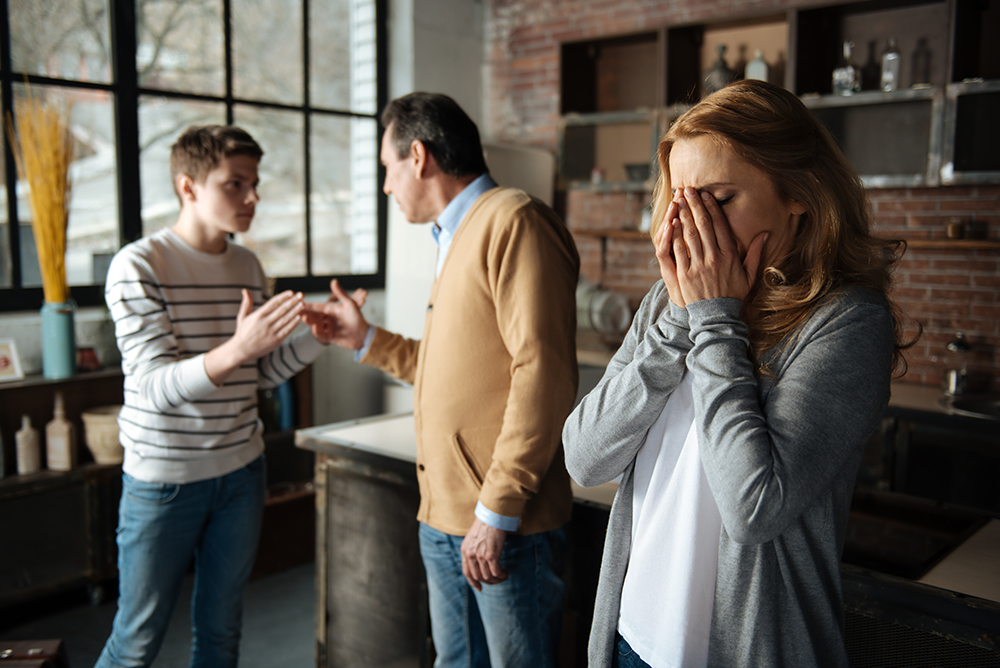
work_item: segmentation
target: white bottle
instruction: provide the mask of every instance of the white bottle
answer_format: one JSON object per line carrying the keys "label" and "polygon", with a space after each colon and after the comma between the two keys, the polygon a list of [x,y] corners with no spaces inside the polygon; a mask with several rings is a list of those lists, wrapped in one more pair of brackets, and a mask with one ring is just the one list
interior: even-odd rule
{"label": "white bottle", "polygon": [[755,79],[764,81],[768,81],[768,72],[769,68],[767,63],[763,58],[762,51],[756,48],[753,60],[748,63],[745,68],[745,79]]}
{"label": "white bottle", "polygon": [[30,418],[26,415],[22,415],[22,427],[15,434],[16,446],[17,472],[20,476],[37,472],[41,467],[40,457],[41,453],[39,435],[38,431],[31,426]]}
{"label": "white bottle", "polygon": [[76,442],[74,425],[65,418],[63,398],[61,391],[55,393],[54,417],[46,426],[46,440],[47,468],[56,471],[68,471],[75,467],[76,461]]}

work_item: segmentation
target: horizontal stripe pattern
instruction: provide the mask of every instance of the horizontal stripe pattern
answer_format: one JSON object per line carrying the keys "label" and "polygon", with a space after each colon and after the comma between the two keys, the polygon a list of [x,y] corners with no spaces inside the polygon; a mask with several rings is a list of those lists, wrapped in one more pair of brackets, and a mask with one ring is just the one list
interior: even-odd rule
{"label": "horizontal stripe pattern", "polygon": [[[189,461],[193,469],[182,477],[199,479],[195,467],[206,460],[231,459],[233,471],[263,451],[262,426],[258,418],[257,389],[281,385],[314,359],[320,348],[311,334],[289,338],[277,349],[255,363],[243,363],[219,388],[210,382],[204,368],[204,354],[228,340],[234,333],[243,289],[248,290],[257,308],[265,302],[265,276],[254,254],[232,243],[222,255],[200,253],[186,245],[172,230],[166,229],[124,247],[111,262],[104,296],[114,322],[124,375],[124,406],[119,417],[120,436],[123,446],[143,460],[143,465],[155,469],[155,460],[173,460],[166,468],[176,474],[178,461]],[[221,463],[213,461],[210,468],[217,469]]]}

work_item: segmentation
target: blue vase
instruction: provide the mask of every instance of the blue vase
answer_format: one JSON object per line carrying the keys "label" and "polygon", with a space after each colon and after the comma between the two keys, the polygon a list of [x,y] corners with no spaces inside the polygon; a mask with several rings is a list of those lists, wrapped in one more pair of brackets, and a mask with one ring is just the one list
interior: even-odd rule
{"label": "blue vase", "polygon": [[76,348],[74,322],[75,302],[70,300],[60,303],[45,302],[41,310],[43,376],[50,379],[61,379],[73,376],[76,371]]}

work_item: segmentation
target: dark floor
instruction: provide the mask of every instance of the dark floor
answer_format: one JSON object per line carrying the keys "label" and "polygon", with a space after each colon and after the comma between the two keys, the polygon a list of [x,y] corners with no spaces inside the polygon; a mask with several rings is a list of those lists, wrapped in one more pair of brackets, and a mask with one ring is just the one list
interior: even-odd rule
{"label": "dark floor", "polygon": [[[312,563],[287,569],[250,582],[246,591],[243,636],[240,653],[240,668],[303,668],[315,665],[314,650],[315,567]],[[25,612],[30,618],[22,622],[15,619],[8,625],[0,625],[0,640],[64,639],[70,668],[90,668],[96,660],[110,631],[116,608],[116,601],[91,606],[82,595],[58,598],[52,605],[53,613],[38,617],[36,612]],[[162,648],[153,668],[187,668],[190,657],[190,600],[193,578],[189,576],[182,591]]]}

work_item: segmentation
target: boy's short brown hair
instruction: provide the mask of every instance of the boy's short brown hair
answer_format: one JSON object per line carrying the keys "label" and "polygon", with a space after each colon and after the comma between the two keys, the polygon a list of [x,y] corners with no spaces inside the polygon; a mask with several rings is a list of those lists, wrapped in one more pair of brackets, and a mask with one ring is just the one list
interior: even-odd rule
{"label": "boy's short brown hair", "polygon": [[203,183],[209,172],[220,164],[222,159],[238,155],[245,155],[260,160],[264,153],[259,145],[247,131],[235,126],[206,125],[202,126],[192,126],[185,130],[172,146],[170,160],[171,179],[176,195],[181,196],[177,189],[177,177],[182,174],[189,176],[196,182]]}

